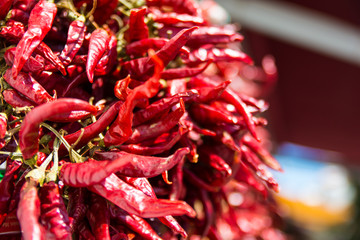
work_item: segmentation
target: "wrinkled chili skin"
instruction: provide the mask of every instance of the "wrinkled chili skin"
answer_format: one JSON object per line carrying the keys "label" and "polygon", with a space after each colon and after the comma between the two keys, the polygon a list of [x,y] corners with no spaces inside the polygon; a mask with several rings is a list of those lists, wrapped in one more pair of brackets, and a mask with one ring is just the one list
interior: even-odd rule
{"label": "wrinkled chili skin", "polygon": [[12,67],[12,75],[15,79],[22,68],[25,62],[40,43],[45,37],[51,28],[52,23],[55,17],[57,10],[56,4],[42,0],[35,5],[30,14],[28,25],[28,28],[24,35],[16,47],[16,51],[15,56],[14,63]]}
{"label": "wrinkled chili skin", "polygon": [[71,231],[69,226],[70,222],[68,214],[57,184],[53,182],[46,183],[40,188],[39,195],[41,203],[41,221],[46,229],[46,237],[49,239],[55,239],[60,240],[64,239],[68,240],[71,239]]}
{"label": "wrinkled chili skin", "polygon": [[40,215],[40,202],[37,191],[37,182],[31,180],[26,181],[21,190],[20,199],[17,210],[17,215],[20,225],[22,233],[22,238],[25,240],[30,240],[34,239],[45,240],[45,230],[43,226],[39,223]]}
{"label": "wrinkled chili skin", "polygon": [[72,233],[76,231],[81,224],[81,223],[86,216],[86,213],[89,207],[85,200],[88,198],[88,192],[86,188],[70,188],[68,192],[69,199],[68,204],[68,212],[69,216],[73,219],[71,223],[71,229]]}
{"label": "wrinkled chili skin", "polygon": [[106,50],[108,43],[109,39],[110,41],[110,37],[105,29],[96,29],[91,35],[90,39],[89,46],[88,56],[86,64],[86,70],[88,78],[91,84],[93,82],[94,74],[95,69],[97,64]]}
{"label": "wrinkled chili skin", "polygon": [[22,164],[19,161],[7,159],[7,165],[5,174],[3,178],[0,183],[0,193],[1,191],[0,200],[0,216],[7,213],[9,208],[10,201],[14,190],[15,188],[15,181],[17,180],[17,176],[16,175],[18,174]]}
{"label": "wrinkled chili skin", "polygon": [[91,227],[93,233],[96,239],[109,240],[111,239],[109,230],[110,220],[110,214],[108,205],[107,201],[103,198],[95,194],[92,194],[91,197],[90,204],[89,208],[87,212],[87,218]]}
{"label": "wrinkled chili skin", "polygon": [[6,16],[10,8],[14,1],[15,0],[4,0],[0,2],[0,20],[3,20]]}
{"label": "wrinkled chili skin", "polygon": [[7,128],[8,119],[6,114],[4,113],[0,113],[0,139],[3,139],[4,138],[6,134]]}
{"label": "wrinkled chili skin", "polygon": [[141,9],[132,9],[130,13],[129,25],[128,34],[128,42],[134,42],[139,40],[146,39],[149,37],[149,30],[145,22],[145,15],[147,11],[146,7]]}

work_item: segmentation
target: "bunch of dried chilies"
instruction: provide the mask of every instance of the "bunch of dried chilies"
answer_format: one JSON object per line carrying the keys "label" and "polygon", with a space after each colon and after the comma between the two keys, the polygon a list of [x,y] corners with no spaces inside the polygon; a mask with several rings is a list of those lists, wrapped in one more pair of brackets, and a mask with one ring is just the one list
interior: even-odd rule
{"label": "bunch of dried chilies", "polygon": [[[256,116],[268,107],[262,102],[229,89],[230,81],[224,77],[223,63],[252,64],[251,58],[241,51],[238,44],[243,38],[232,25],[216,26],[209,22],[199,4],[191,0],[54,0],[3,0],[0,4],[0,69],[1,73],[0,158],[2,163],[6,161],[6,172],[0,184],[0,239],[171,239],[201,237],[212,239],[241,239],[251,236],[266,239],[283,239],[284,235],[277,229],[278,217],[273,204],[267,197],[268,189],[279,190],[267,167],[280,170],[280,166],[260,144],[256,129],[266,124],[264,119]],[[242,201],[233,200],[239,193]],[[205,74],[210,68],[214,74]]]}

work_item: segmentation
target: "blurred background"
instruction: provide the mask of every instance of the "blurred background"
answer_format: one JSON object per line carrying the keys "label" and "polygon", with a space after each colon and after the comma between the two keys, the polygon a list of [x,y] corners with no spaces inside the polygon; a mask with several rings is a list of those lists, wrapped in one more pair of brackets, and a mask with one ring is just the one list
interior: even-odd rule
{"label": "blurred background", "polygon": [[288,220],[288,232],[293,234],[293,239],[360,239],[359,199],[360,131],[360,9],[360,0],[330,1],[297,0],[279,1],[241,0],[217,0],[219,6],[208,1],[209,12],[213,11],[217,21],[222,22],[231,21],[239,24],[240,32],[246,37],[242,44],[247,53],[254,59],[256,66],[262,66],[261,72],[256,68],[241,68],[241,73],[228,73],[241,78],[237,83],[239,88],[246,89],[250,95],[266,99],[271,104],[266,116],[269,121],[268,129],[270,133],[269,145],[284,168],[284,173],[274,173],[282,190],[276,197],[282,209],[282,213]]}

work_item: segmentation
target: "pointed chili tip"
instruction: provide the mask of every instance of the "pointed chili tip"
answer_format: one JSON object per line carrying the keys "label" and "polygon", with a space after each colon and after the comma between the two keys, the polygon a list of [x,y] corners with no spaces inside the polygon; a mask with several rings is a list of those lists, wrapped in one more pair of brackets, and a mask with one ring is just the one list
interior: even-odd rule
{"label": "pointed chili tip", "polygon": [[90,83],[94,83],[93,82],[94,73],[93,73],[89,71],[87,71],[87,75]]}

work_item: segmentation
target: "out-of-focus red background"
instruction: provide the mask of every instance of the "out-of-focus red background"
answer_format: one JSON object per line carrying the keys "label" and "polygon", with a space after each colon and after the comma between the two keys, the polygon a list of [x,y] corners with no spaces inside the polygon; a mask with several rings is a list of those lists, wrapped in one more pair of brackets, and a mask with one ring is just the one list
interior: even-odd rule
{"label": "out-of-focus red background", "polygon": [[[277,142],[287,141],[307,146],[336,151],[342,153],[350,163],[360,163],[360,65],[353,64],[281,41],[244,27],[241,31],[245,36],[245,47],[257,64],[261,64],[261,60],[265,54],[271,54],[275,57],[279,75],[278,83],[273,93],[269,96],[270,106],[268,118],[273,137]],[[360,1],[355,0],[333,1],[289,0],[288,2],[327,14],[360,29]]]}

